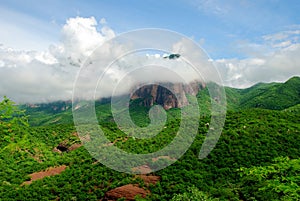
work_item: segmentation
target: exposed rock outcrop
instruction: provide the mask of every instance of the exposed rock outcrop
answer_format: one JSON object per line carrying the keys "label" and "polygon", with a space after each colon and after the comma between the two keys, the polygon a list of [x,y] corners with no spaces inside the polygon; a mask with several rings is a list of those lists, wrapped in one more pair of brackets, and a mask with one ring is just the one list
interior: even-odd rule
{"label": "exposed rock outcrop", "polygon": [[[66,139],[59,144],[59,145],[52,149],[54,150],[51,151],[60,153],[63,152],[69,152],[77,149],[83,145],[82,143],[78,143],[78,141],[76,144],[76,141],[70,139]],[[73,136],[79,137],[77,135],[73,134]]]}
{"label": "exposed rock outcrop", "polygon": [[136,175],[135,178],[138,178],[144,181],[145,186],[142,188],[137,184],[129,184],[122,186],[116,188],[109,191],[105,193],[105,197],[102,199],[100,200],[105,201],[113,201],[117,200],[121,198],[125,198],[125,200],[135,200],[135,197],[138,196],[144,198],[151,193],[149,189],[148,189],[150,185],[155,185],[160,181],[160,177],[159,176],[151,175]]}
{"label": "exposed rock outcrop", "polygon": [[141,99],[140,104],[147,107],[153,106],[154,104],[158,104],[162,106],[167,110],[171,108],[180,108],[185,106],[189,104],[186,94],[195,96],[199,90],[206,86],[202,83],[197,82],[193,82],[187,85],[182,83],[167,83],[155,84],[145,85],[139,88],[131,94],[131,100]]}
{"label": "exposed rock outcrop", "polygon": [[106,193],[105,196],[104,200],[110,201],[114,201],[120,199],[120,198],[124,198],[127,200],[135,200],[135,197],[138,195],[142,197],[143,198],[145,198],[150,192],[144,189],[139,187],[132,184],[128,184],[111,190]]}

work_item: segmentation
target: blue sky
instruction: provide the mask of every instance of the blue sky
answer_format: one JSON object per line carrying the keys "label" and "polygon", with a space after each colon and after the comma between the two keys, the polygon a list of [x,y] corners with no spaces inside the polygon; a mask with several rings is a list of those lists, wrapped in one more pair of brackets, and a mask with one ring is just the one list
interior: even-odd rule
{"label": "blue sky", "polygon": [[15,31],[17,26],[17,33],[1,34],[2,41],[0,42],[18,48],[28,49],[32,47],[35,49],[43,49],[48,48],[47,45],[58,41],[61,28],[68,18],[77,16],[86,17],[94,16],[98,20],[105,18],[110,27],[117,33],[129,31],[133,29],[146,28],[163,28],[173,30],[193,38],[195,41],[199,42],[212,58],[217,59],[217,58],[246,57],[247,55],[239,50],[237,45],[240,41],[255,42],[260,43],[263,35],[271,34],[289,29],[296,25],[300,25],[300,1],[294,0],[283,1],[277,0],[256,0],[252,1],[242,0],[230,0],[226,1],[216,0],[180,0],[174,1],[164,0],[160,1],[154,0],[142,0],[115,1],[110,0],[72,1],[54,0],[48,1],[26,0],[22,1],[16,0],[2,0],[0,8],[2,22],[0,26],[1,30],[10,30]]}
{"label": "blue sky", "polygon": [[224,85],[239,88],[245,88],[259,82],[283,82],[293,76],[300,76],[300,0],[171,0],[88,0],[0,0],[0,97],[6,95],[19,102],[40,102],[61,99],[70,99],[75,76],[78,71],[73,64],[87,57],[95,45],[122,33],[137,29],[148,28],[161,28],[177,32],[191,38],[203,48],[220,74]]}

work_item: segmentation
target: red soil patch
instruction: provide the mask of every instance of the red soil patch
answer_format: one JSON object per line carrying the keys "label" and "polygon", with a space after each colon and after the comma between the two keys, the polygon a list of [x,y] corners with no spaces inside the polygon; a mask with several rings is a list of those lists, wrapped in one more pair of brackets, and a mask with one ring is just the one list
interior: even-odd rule
{"label": "red soil patch", "polygon": [[129,184],[111,190],[107,192],[106,192],[104,200],[110,201],[114,201],[120,199],[120,198],[124,198],[129,201],[135,199],[135,196],[139,195],[144,198],[151,192],[149,191],[134,185],[130,184]]}
{"label": "red soil patch", "polygon": [[55,167],[51,167],[44,171],[36,172],[29,175],[31,178],[31,180],[29,181],[24,182],[22,185],[26,184],[30,184],[34,181],[37,180],[45,178],[43,177],[51,176],[59,174],[65,170],[67,166],[65,165],[61,165],[63,166]]}

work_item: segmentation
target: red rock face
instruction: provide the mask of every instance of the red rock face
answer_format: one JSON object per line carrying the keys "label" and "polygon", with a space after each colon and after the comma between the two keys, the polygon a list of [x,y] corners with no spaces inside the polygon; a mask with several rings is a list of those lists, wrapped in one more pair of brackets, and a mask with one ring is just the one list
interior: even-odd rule
{"label": "red rock face", "polygon": [[138,178],[143,180],[146,187],[146,189],[144,188],[139,187],[139,185],[137,184],[129,184],[119,187],[118,187],[107,192],[105,194],[104,198],[101,199],[101,201],[113,201],[117,200],[121,198],[125,198],[126,201],[135,200],[135,197],[138,196],[144,198],[151,193],[149,189],[148,191],[148,187],[151,185],[155,185],[160,181],[160,177],[159,176],[151,175],[136,175],[135,178]]}
{"label": "red rock face", "polygon": [[[161,85],[157,84],[147,85],[143,86],[134,92],[131,96],[131,100],[140,99],[138,98],[142,99],[141,105],[148,107],[155,105],[153,104],[158,104],[162,106],[167,110],[171,108],[180,108],[185,106],[189,104],[187,99],[186,94],[189,94],[195,96],[198,92],[200,88],[204,87],[205,86],[201,83],[197,82],[193,82],[188,85],[186,85],[182,83],[165,83]],[[162,86],[167,86],[165,87]]]}
{"label": "red rock face", "polygon": [[121,198],[125,198],[127,200],[134,200],[135,198],[135,196],[139,195],[144,198],[151,192],[145,190],[145,189],[139,187],[131,184],[129,184],[111,190],[106,193],[105,196],[104,200],[108,200],[112,201],[113,200],[117,200]]}

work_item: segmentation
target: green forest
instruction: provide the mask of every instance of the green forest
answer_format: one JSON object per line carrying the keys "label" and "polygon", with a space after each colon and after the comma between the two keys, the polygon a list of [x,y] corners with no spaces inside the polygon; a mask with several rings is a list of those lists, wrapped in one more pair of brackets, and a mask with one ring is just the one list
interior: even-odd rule
{"label": "green forest", "polygon": [[[108,168],[92,157],[81,143],[72,119],[72,102],[59,102],[35,105],[17,105],[7,97],[3,97],[0,103],[0,200],[142,200],[171,200],[175,201],[184,200],[279,200],[300,200],[300,77],[294,77],[283,83],[260,83],[246,89],[225,88],[227,100],[227,111],[225,123],[221,136],[217,144],[208,157],[200,160],[198,155],[208,129],[211,102],[207,88],[200,90],[197,96],[201,113],[199,120],[198,133],[192,145],[182,157],[167,168],[145,175],[135,175],[123,173]],[[109,100],[103,100],[95,103],[99,124],[107,137],[114,145],[128,152],[135,153],[149,153],[154,152],[169,144],[175,136],[180,124],[180,108],[174,108],[167,111],[167,122],[161,133],[150,139],[136,139],[121,132],[114,121],[111,113]],[[130,116],[138,126],[146,126],[149,122],[148,113],[149,109],[140,105],[135,101],[130,104]],[[154,160],[147,168],[153,168],[166,160],[173,160],[166,156]]]}

